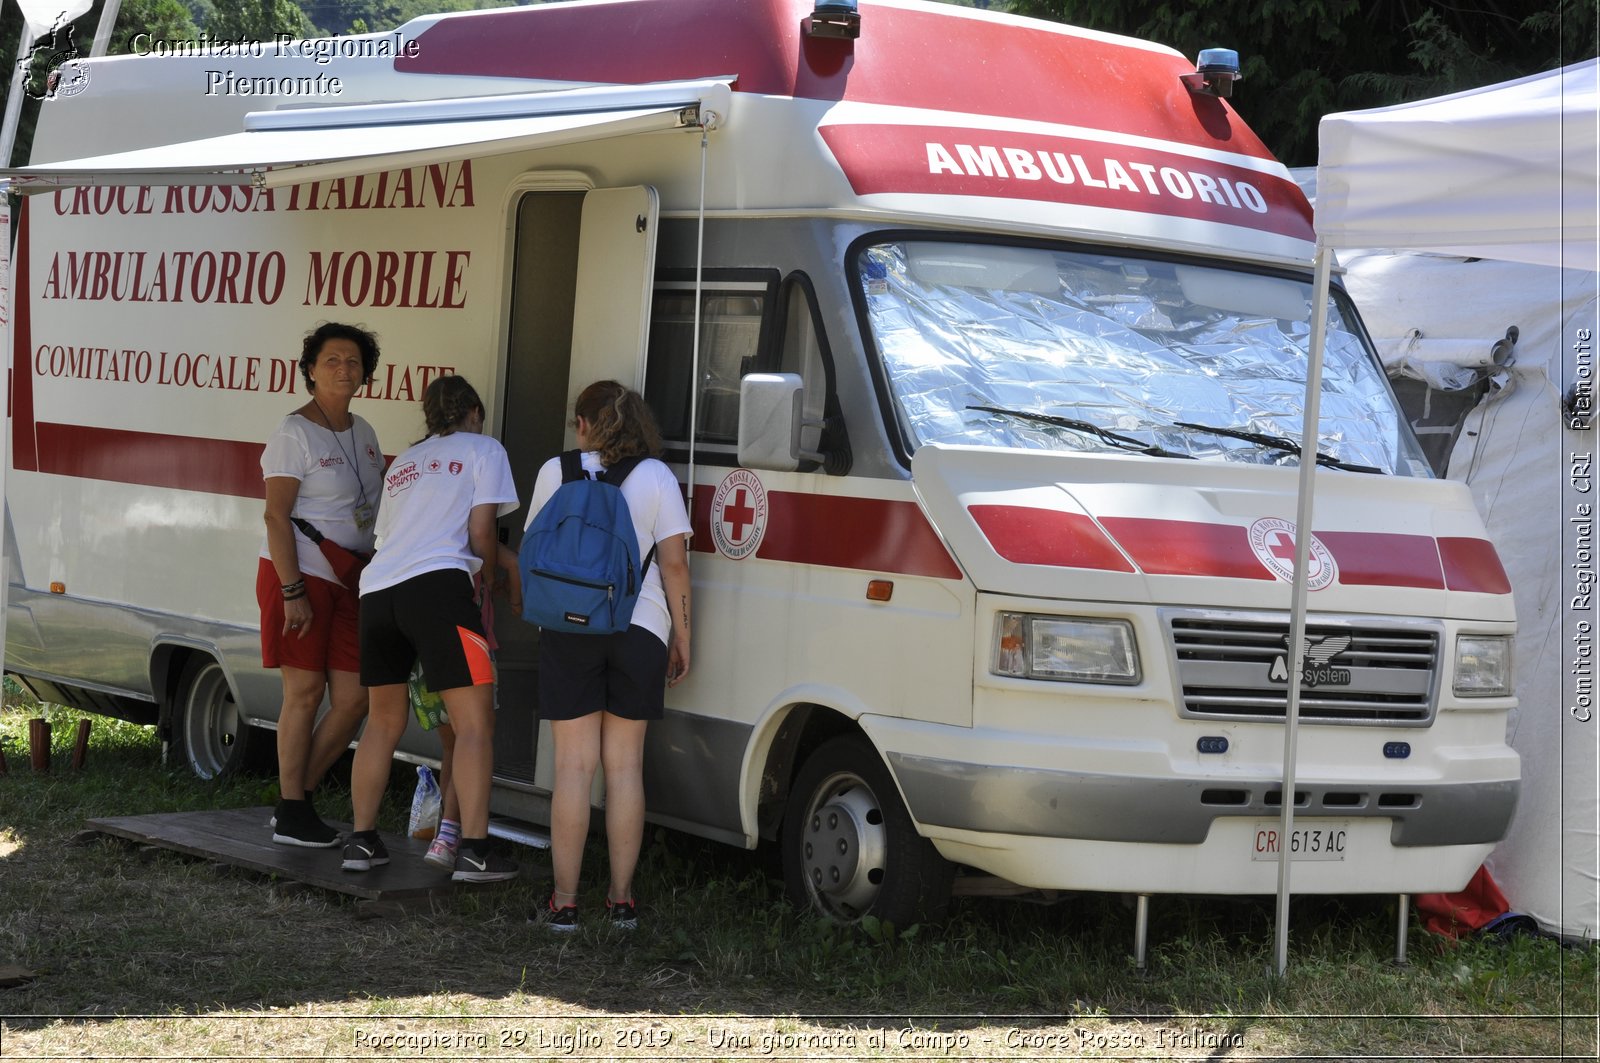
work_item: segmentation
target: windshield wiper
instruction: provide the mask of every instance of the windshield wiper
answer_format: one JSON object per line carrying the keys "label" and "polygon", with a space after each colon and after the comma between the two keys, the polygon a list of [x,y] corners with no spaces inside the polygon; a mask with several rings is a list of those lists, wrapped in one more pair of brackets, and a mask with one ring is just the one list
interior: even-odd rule
{"label": "windshield wiper", "polygon": [[1159,457],[1192,458],[1192,455],[1170,451],[1160,446],[1107,430],[1090,422],[1048,414],[983,405],[969,405],[965,409],[992,413],[1064,428],[1093,436],[1116,449]]}
{"label": "windshield wiper", "polygon": [[[1177,427],[1226,436],[1298,456],[1302,453],[1300,445],[1285,437],[1243,429],[1219,427],[1187,422],[1173,422]],[[1345,470],[1382,475],[1385,471],[1380,468],[1348,462],[1320,451],[1314,456],[1317,465]]]}

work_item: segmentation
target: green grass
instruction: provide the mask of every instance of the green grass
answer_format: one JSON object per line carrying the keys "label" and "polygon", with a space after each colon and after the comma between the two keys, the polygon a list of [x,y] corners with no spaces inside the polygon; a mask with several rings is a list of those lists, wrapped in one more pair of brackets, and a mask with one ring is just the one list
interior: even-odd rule
{"label": "green grass", "polygon": [[[881,1033],[886,1059],[942,1055],[915,1039],[936,1029],[988,1040],[984,1055],[1124,1057],[1179,1058],[1166,1039],[1192,1033],[1240,1038],[1239,1044],[1190,1052],[1198,1058],[1315,1055],[1326,1059],[1595,1056],[1596,950],[1562,948],[1548,940],[1448,942],[1412,925],[1408,967],[1394,966],[1394,898],[1296,899],[1287,978],[1274,977],[1271,899],[1154,898],[1147,972],[1133,969],[1133,911],[1120,897],[1086,894],[1052,906],[982,899],[959,901],[941,926],[833,926],[793,912],[763,858],[662,831],[648,838],[638,884],[646,925],[632,936],[590,923],[566,939],[550,937],[525,921],[548,887],[547,856],[523,850],[524,877],[506,887],[465,893],[398,919],[371,919],[350,899],[111,840],[69,843],[96,816],[270,804],[276,780],[254,777],[207,785],[161,765],[153,731],[96,717],[84,770],[68,768],[77,713],[12,704],[0,716],[0,743],[11,769],[0,781],[0,959],[36,972],[29,986],[0,992],[0,1058],[37,1054],[264,1055],[301,1059],[349,1050],[361,1029],[452,1030],[549,1038],[593,1027],[608,1039],[654,1028],[704,1052],[712,1026],[731,1038],[725,1058],[758,1058],[760,1036]],[[35,776],[26,760],[27,718],[41,712],[54,723],[53,772]],[[383,826],[399,829],[415,778],[397,766]],[[599,910],[603,846],[587,854],[585,910]],[[347,816],[348,794],[335,786],[318,795],[325,814]],[[563,1053],[525,1040],[502,1054],[535,1059]],[[1016,1029],[1070,1040],[1010,1049]],[[87,1023],[48,1016],[169,1016]],[[614,1043],[605,1048],[630,1059],[661,1054]]]}

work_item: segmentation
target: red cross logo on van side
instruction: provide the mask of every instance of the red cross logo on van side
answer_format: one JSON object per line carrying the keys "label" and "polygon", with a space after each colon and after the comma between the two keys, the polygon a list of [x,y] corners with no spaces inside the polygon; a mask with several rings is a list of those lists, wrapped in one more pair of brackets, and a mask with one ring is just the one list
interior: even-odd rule
{"label": "red cross logo on van side", "polygon": [[[1278,579],[1285,582],[1293,582],[1296,549],[1295,526],[1293,522],[1279,518],[1262,518],[1253,523],[1248,530],[1249,543],[1258,560]],[[1308,590],[1321,590],[1332,584],[1337,577],[1337,570],[1333,557],[1321,541],[1312,535],[1308,560],[1307,583]]]}
{"label": "red cross logo on van side", "polygon": [[746,502],[746,488],[738,487],[734,492],[733,502],[723,505],[721,521],[732,528],[731,541],[737,543],[745,539],[745,528],[753,524],[755,517],[755,510]]}
{"label": "red cross logo on van side", "polygon": [[756,474],[750,470],[736,469],[728,474],[716,490],[711,501],[711,536],[718,553],[738,561],[755,553],[764,535],[768,517],[768,503],[765,490]]}

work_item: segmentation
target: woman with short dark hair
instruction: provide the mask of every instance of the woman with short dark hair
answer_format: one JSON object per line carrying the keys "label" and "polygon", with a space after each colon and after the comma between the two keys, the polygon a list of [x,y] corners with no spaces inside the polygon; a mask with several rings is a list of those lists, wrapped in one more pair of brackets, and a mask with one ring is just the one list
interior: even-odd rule
{"label": "woman with short dark hair", "polygon": [[[258,565],[257,595],[260,608],[263,667],[279,669],[284,693],[277,730],[280,795],[273,822],[275,843],[312,847],[336,847],[340,834],[321,820],[310,801],[311,790],[350,743],[367,712],[367,693],[359,678],[356,587],[345,585],[302,524],[357,555],[370,555],[384,459],[372,426],[349,410],[354,396],[373,376],[380,356],[374,334],[346,323],[325,323],[305,336],[299,364],[310,400],[286,417],[266,443],[261,460],[265,489],[265,534]],[[326,691],[331,708],[320,722],[315,718]]]}

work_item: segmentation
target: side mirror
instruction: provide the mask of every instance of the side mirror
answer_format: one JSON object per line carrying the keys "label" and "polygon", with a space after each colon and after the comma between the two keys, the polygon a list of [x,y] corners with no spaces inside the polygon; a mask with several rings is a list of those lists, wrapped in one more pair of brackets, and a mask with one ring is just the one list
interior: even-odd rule
{"label": "side mirror", "polygon": [[801,430],[807,426],[802,411],[804,384],[800,375],[791,373],[752,373],[741,378],[737,455],[740,466],[778,471],[796,471],[802,461],[823,462],[824,456],[819,452],[801,449]]}

